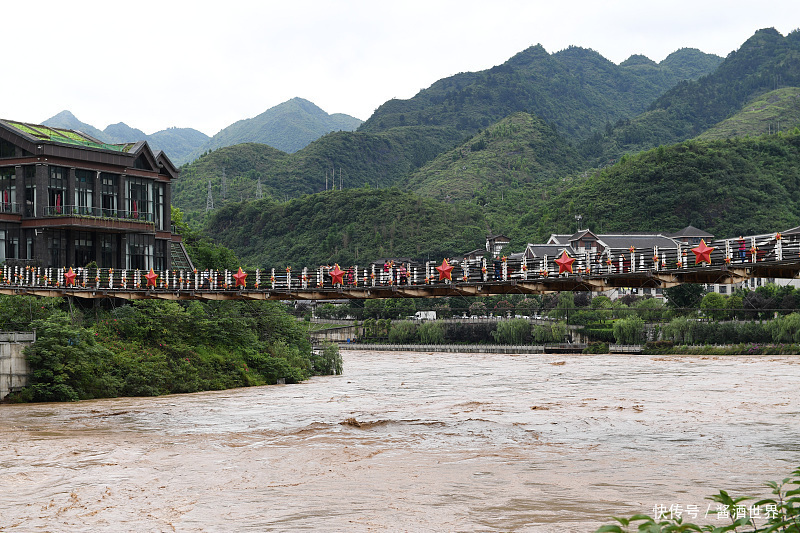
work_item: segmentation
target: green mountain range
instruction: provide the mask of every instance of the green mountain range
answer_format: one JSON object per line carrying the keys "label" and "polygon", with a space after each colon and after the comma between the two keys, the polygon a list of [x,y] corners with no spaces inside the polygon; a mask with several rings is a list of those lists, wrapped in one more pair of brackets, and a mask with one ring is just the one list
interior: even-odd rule
{"label": "green mountain range", "polygon": [[[691,224],[721,236],[784,229],[800,225],[800,214],[793,199],[800,191],[797,96],[800,83],[800,31],[784,36],[770,29],[759,31],[723,60],[691,49],[680,50],[658,64],[634,55],[617,67],[592,51],[573,47],[550,56],[540,47],[531,47],[495,69],[443,79],[409,100],[387,102],[355,132],[328,134],[293,154],[266,152],[257,145],[234,146],[212,152],[183,169],[173,202],[220,242],[224,242],[252,266],[272,266],[283,263],[355,263],[385,255],[458,254],[482,246],[485,233],[498,232],[511,236],[513,248],[544,239],[551,233],[575,230],[575,215],[581,215],[583,224],[599,231],[674,231]],[[235,180],[239,194],[205,212],[209,182],[216,199],[220,189],[220,170],[225,167],[228,191]],[[257,166],[244,162],[248,158],[261,160]]]}
{"label": "green mountain range", "polygon": [[223,129],[202,145],[192,160],[204,152],[238,144],[255,142],[265,144],[288,153],[293,153],[303,148],[313,141],[328,133],[338,131],[355,131],[363,121],[345,114],[334,114],[330,115],[311,102],[301,98],[294,98],[288,101],[273,107],[253,118],[238,121]]}
{"label": "green mountain range", "polygon": [[155,150],[163,150],[176,165],[182,165],[209,151],[241,143],[262,143],[289,153],[295,152],[327,133],[338,131],[354,131],[363,121],[344,114],[330,115],[309,101],[299,98],[295,98],[267,110],[257,117],[239,121],[225,128],[212,137],[190,128],[169,128],[149,135],[122,122],[110,125],[103,130],[82,122],[69,111],[64,111],[44,121],[44,125],[55,127],[79,130],[107,143],[120,143],[144,140]]}
{"label": "green mountain range", "polygon": [[104,130],[100,130],[79,120],[70,112],[65,110],[43,122],[44,125],[81,131],[105,143],[120,143],[142,141],[147,141],[151,148],[157,151],[160,150],[167,154],[171,161],[177,165],[185,163],[192,154],[197,151],[198,147],[207,142],[210,138],[201,132],[190,128],[171,128],[148,135],[121,122],[107,126]]}
{"label": "green mountain range", "polygon": [[617,158],[624,153],[633,153],[660,145],[675,143],[695,137],[745,108],[750,101],[769,91],[784,87],[800,87],[800,32],[794,31],[785,37],[772,28],[758,31],[737,50],[733,52],[711,73],[696,80],[681,82],[654,101],[645,112],[632,119],[619,121],[612,130],[597,133],[583,148],[586,156],[597,156],[595,163]]}
{"label": "green mountain range", "polygon": [[714,70],[723,59],[691,49],[678,50],[657,65],[643,56],[633,56],[618,66],[592,50],[572,46],[551,55],[539,44],[517,54],[504,63],[481,72],[459,74],[440,80],[408,100],[391,100],[379,107],[359,130],[366,132],[377,132],[400,126],[448,126],[456,128],[463,136],[468,136],[517,111],[529,112],[554,125],[561,134],[578,139],[585,138],[609,123],[641,113],[657,98],[681,80],[697,78]]}
{"label": "green mountain range", "polygon": [[[460,198],[491,185],[501,167],[516,173],[516,180],[539,180],[586,166],[568,145],[579,142],[575,134],[589,135],[592,127],[605,128],[609,122],[644,110],[657,97],[680,80],[710,72],[723,59],[691,49],[680,49],[658,64],[638,55],[617,66],[593,51],[575,47],[550,55],[539,45],[519,53],[501,65],[478,73],[464,73],[439,81],[409,100],[392,100],[383,105],[355,132],[326,135],[285,159],[273,154],[265,165],[241,166],[231,150],[212,152],[186,166],[172,201],[193,221],[206,209],[209,181],[215,201],[238,201],[257,198],[257,181],[261,181],[262,192],[280,200],[326,190],[326,177],[336,173],[337,183],[349,188],[364,186],[383,187],[401,184],[405,189],[444,198]],[[469,151],[485,143],[478,133],[518,111],[534,116],[542,139],[512,140],[495,151],[504,161],[490,162],[485,151],[480,166],[496,167],[494,171],[481,171],[480,175],[492,178],[483,183],[471,173],[467,183],[443,186],[422,184],[447,163],[437,160],[436,166],[419,170],[446,152],[469,143]],[[568,156],[564,161],[547,143],[558,143]],[[232,180],[237,180],[238,194],[230,195]],[[248,159],[256,148],[246,147],[243,158]],[[227,185],[222,185],[224,167]]]}

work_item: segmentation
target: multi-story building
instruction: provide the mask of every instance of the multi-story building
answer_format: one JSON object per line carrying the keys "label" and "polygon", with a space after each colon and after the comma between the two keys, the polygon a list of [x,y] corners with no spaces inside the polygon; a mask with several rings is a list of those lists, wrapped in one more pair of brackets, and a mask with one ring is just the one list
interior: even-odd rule
{"label": "multi-story building", "polygon": [[173,247],[179,251],[175,263],[186,257],[179,236],[172,233],[170,215],[171,181],[178,177],[178,170],[163,152],[154,153],[146,142],[119,144],[105,144],[81,132],[0,119],[0,262],[12,261],[45,267],[85,266],[94,261],[100,268],[165,270],[173,268]]}

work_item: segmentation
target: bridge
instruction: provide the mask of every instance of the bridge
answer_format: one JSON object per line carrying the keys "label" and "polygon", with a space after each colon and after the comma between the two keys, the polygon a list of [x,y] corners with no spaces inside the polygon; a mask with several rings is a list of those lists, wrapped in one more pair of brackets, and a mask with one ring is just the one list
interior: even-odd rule
{"label": "bridge", "polygon": [[343,299],[466,297],[515,294],[540,294],[564,291],[583,291],[600,292],[622,288],[668,288],[683,284],[739,284],[752,278],[793,279],[800,277],[800,239],[785,242],[780,233],[746,237],[749,247],[742,251],[740,239],[718,240],[693,247],[678,245],[674,248],[614,250],[599,258],[588,252],[570,257],[565,250],[559,257],[480,259],[445,259],[441,261],[389,263],[364,267],[321,266],[296,270],[291,268],[245,270],[186,270],[154,271],[81,268],[47,268],[28,266],[4,266],[0,275],[0,294],[58,297],[185,300],[320,300]]}

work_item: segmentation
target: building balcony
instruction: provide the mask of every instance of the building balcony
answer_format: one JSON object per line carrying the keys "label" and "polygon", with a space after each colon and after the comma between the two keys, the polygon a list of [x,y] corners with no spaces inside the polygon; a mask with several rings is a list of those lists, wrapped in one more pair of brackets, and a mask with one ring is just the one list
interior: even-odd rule
{"label": "building balcony", "polygon": [[155,233],[154,213],[135,210],[131,211],[115,209],[109,209],[72,205],[46,206],[42,215],[34,217],[27,217],[22,220],[22,227],[72,227],[90,229],[106,229],[118,231],[138,233]]}

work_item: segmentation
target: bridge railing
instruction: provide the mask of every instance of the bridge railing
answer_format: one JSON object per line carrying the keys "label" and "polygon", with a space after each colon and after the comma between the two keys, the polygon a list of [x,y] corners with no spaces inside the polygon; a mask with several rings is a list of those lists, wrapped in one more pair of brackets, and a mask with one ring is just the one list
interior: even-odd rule
{"label": "bridge railing", "polygon": [[[344,267],[326,265],[296,270],[290,267],[246,271],[218,270],[152,270],[97,268],[47,268],[32,266],[3,266],[0,272],[0,286],[14,286],[32,288],[66,288],[104,290],[197,291],[294,291],[320,289],[341,289],[349,287],[406,287],[443,284],[467,284],[539,280],[544,278],[578,276],[586,277],[647,271],[671,271],[746,263],[799,261],[800,257],[800,240],[786,240],[775,234],[744,237],[744,248],[740,239],[716,240],[709,244],[705,255],[694,255],[698,248],[685,245],[672,248],[610,249],[599,255],[586,252],[572,257],[571,272],[555,262],[558,257],[507,257],[495,259],[454,259],[446,263],[433,261],[356,265]],[[698,264],[700,257],[708,260]]]}

